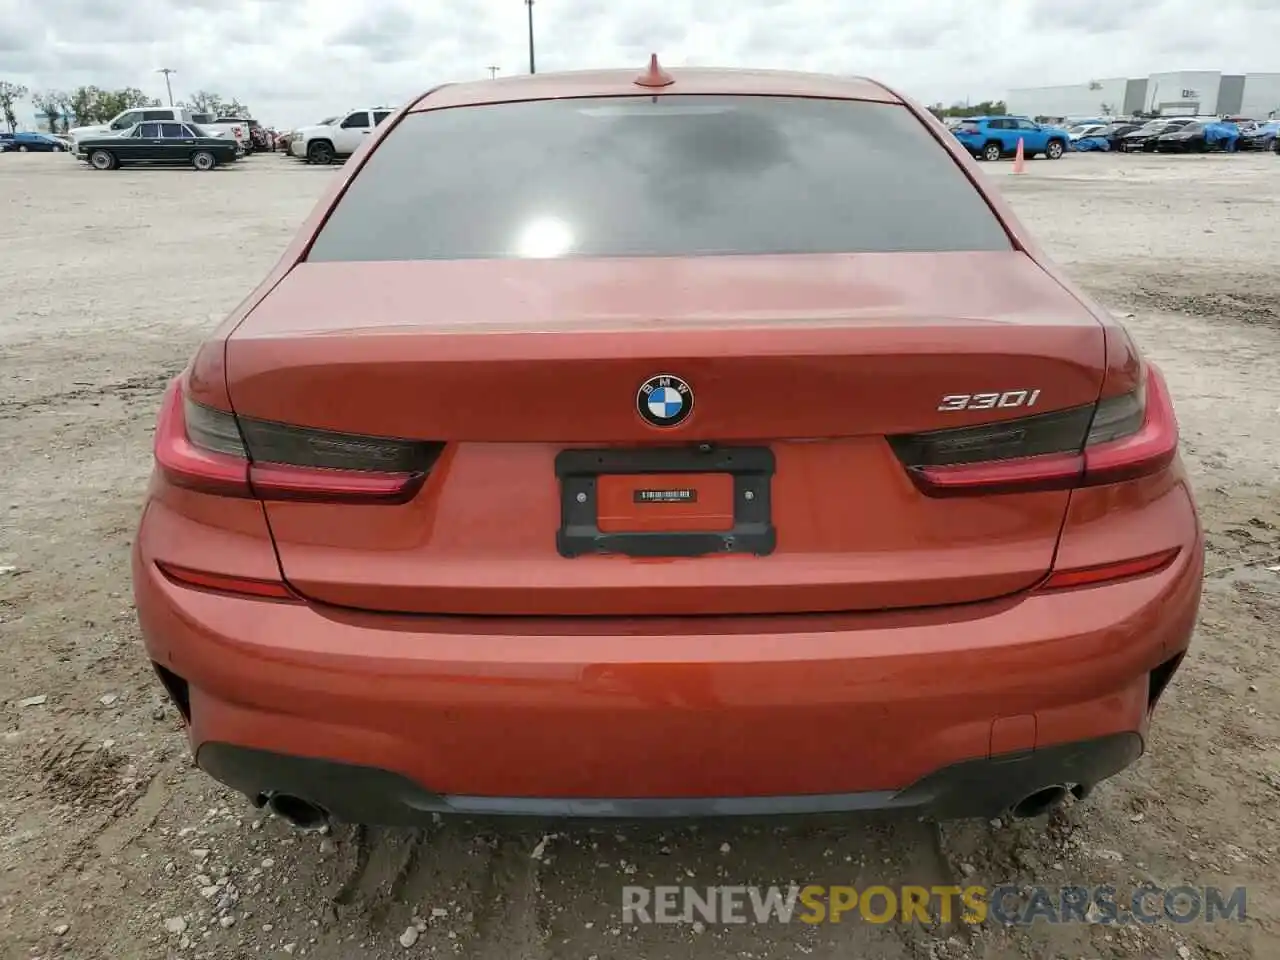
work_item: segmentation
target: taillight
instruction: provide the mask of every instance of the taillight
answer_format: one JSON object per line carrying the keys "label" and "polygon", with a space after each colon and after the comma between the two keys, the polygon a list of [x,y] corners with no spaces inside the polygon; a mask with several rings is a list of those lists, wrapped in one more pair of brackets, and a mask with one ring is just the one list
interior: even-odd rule
{"label": "taillight", "polygon": [[998,423],[890,437],[890,444],[920,490],[931,496],[1025,492],[1101,485],[1152,474],[1166,467],[1176,456],[1178,435],[1173,408],[1164,380],[1156,367],[1148,365],[1145,378],[1134,391],[1090,405]]}
{"label": "taillight", "polygon": [[168,481],[178,486],[218,495],[276,500],[366,503],[405,503],[417,493],[444,446],[440,443],[362,436],[300,427],[242,417],[194,402],[185,396],[177,380],[167,391],[157,426],[154,457]]}

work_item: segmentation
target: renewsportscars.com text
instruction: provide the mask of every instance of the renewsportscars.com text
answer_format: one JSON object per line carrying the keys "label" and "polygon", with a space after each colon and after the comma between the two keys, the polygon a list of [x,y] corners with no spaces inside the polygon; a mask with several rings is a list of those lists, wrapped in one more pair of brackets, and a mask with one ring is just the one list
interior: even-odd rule
{"label": "renewsportscars.com text", "polygon": [[1145,885],[1123,892],[1112,886],[994,886],[874,886],[864,887],[809,885],[787,886],[717,886],[697,888],[688,886],[624,887],[621,895],[624,924],[831,923],[858,921],[879,924],[941,921],[980,924],[990,920],[1007,925],[1027,925],[1037,922],[1127,924],[1243,922],[1246,914],[1246,889],[1239,888]]}

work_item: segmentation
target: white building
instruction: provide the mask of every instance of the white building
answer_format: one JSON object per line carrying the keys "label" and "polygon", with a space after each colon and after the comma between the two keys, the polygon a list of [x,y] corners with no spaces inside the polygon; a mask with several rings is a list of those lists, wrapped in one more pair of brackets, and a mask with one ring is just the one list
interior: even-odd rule
{"label": "white building", "polygon": [[1157,113],[1168,116],[1187,115],[1239,115],[1265,120],[1274,113],[1280,116],[1280,73],[1224,74],[1214,71],[1177,71],[1152,74],[1146,78],[1123,78],[1097,79],[1078,84],[1009,90],[1006,101],[1010,114],[1037,117],[1058,118]]}
{"label": "white building", "polygon": [[1280,119],[1280,73],[1253,73],[1245,75],[1239,114],[1256,119]]}
{"label": "white building", "polygon": [[1012,115],[1035,117],[1040,116],[1056,118],[1119,115],[1124,114],[1126,91],[1130,81],[1123,77],[1091,81],[1087,83],[1011,90],[1006,98],[1007,108]]}

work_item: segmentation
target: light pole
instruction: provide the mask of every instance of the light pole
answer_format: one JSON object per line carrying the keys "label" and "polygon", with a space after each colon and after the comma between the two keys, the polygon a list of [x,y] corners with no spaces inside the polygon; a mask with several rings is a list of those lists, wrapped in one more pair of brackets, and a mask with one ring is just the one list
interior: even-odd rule
{"label": "light pole", "polygon": [[170,75],[176,71],[168,67],[159,69],[155,72],[164,73],[169,104],[170,108],[174,105],[170,79]]}
{"label": "light pole", "polygon": [[536,74],[533,17],[533,10],[534,0],[524,0],[528,10],[528,37],[529,59],[529,69],[531,74]]}
{"label": "light pole", "polygon": [[500,67],[492,65],[487,68],[490,73],[491,79],[495,79]]}

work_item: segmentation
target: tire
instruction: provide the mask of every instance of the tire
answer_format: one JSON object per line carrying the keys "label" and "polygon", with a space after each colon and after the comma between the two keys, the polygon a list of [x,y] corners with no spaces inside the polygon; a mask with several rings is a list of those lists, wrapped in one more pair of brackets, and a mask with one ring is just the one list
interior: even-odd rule
{"label": "tire", "polygon": [[315,164],[326,165],[334,163],[335,155],[331,142],[321,140],[313,142],[307,146],[307,162]]}
{"label": "tire", "polygon": [[216,159],[213,154],[207,151],[197,151],[192,155],[191,160],[193,168],[198,171],[206,172],[214,169],[217,164]]}
{"label": "tire", "polygon": [[997,161],[1001,159],[1003,153],[1000,143],[992,141],[986,144],[983,148],[980,158],[987,161]]}
{"label": "tire", "polygon": [[18,147],[18,152],[24,153],[29,152],[29,148],[24,144],[20,144]]}
{"label": "tire", "polygon": [[108,150],[100,149],[96,149],[89,156],[89,163],[95,170],[104,171],[116,169],[118,165],[117,159],[113,153]]}
{"label": "tire", "polygon": [[1053,139],[1048,142],[1044,154],[1049,160],[1056,160],[1061,158],[1065,152],[1065,147],[1062,141],[1058,139]]}

